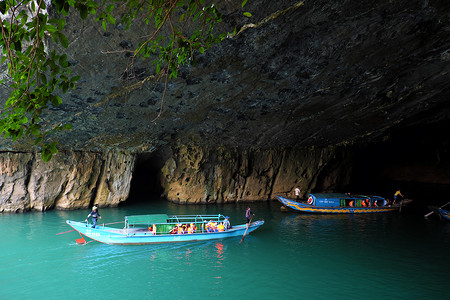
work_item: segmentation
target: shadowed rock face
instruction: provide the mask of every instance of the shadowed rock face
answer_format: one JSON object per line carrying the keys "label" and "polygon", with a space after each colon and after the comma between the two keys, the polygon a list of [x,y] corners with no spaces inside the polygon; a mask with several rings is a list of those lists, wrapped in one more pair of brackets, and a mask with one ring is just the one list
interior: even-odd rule
{"label": "shadowed rock face", "polygon": [[[160,109],[164,84],[153,79],[154,71],[150,61],[136,60],[134,69],[128,68],[130,54],[125,52],[137,46],[149,32],[139,19],[127,32],[121,24],[108,27],[106,32],[91,19],[84,23],[74,14],[67,18],[67,29],[70,45],[66,51],[73,66],[73,73],[83,76],[76,89],[66,94],[60,107],[51,109],[47,117],[54,121],[72,123],[73,130],[58,136],[63,147],[71,149],[102,150],[116,148],[144,152],[174,141],[214,146],[218,145],[260,148],[321,146],[379,141],[396,128],[445,120],[449,117],[450,26],[448,1],[304,1],[275,1],[262,0],[249,2],[245,8],[254,15],[250,18],[243,17],[237,2],[221,7],[225,18],[220,30],[230,30],[235,26],[243,29],[240,33],[216,46],[204,55],[196,55],[196,66],[181,68],[178,79],[169,82],[160,117],[153,123]],[[1,145],[27,151],[32,143],[9,144],[2,140]]]}
{"label": "shadowed rock face", "polygon": [[[389,141],[399,129],[413,138],[416,128],[440,128],[438,124],[448,124],[449,117],[450,47],[450,2],[446,1],[278,1],[261,0],[249,2],[245,8],[253,14],[252,18],[243,17],[237,1],[223,3],[224,21],[220,29],[231,31],[234,26],[242,29],[238,34],[195,58],[195,65],[181,68],[178,78],[168,83],[163,104],[164,83],[154,80],[154,69],[149,61],[135,61],[134,68],[129,68],[129,50],[138,45],[141,37],[150,34],[140,19],[127,31],[119,24],[104,31],[93,19],[83,22],[73,14],[67,18],[67,32],[70,44],[66,51],[73,66],[73,73],[83,76],[76,88],[64,95],[62,106],[50,109],[47,117],[50,121],[71,123],[74,129],[57,136],[63,149],[87,151],[125,150],[134,153],[150,153],[163,146],[170,146],[173,150],[163,169],[164,194],[174,202],[224,202],[242,199],[267,199],[276,193],[292,191],[295,185],[300,185],[303,191],[331,189],[349,182],[348,168],[343,164],[322,171],[319,161],[332,166],[336,159],[336,146],[355,146],[368,145]],[[29,152],[33,147],[31,141],[12,142],[0,140],[1,149]],[[448,156],[448,135],[434,135],[439,141],[435,153]],[[395,179],[404,178],[404,173],[383,169]],[[276,170],[283,164],[292,166],[285,173]],[[3,101],[7,91],[3,87],[0,93]],[[342,163],[352,165],[346,154]],[[407,148],[413,158],[415,148]],[[232,159],[241,163],[236,165],[231,164]],[[370,160],[374,157],[366,154],[365,158]],[[393,154],[385,150],[378,153]],[[157,117],[162,106],[162,115]]]}

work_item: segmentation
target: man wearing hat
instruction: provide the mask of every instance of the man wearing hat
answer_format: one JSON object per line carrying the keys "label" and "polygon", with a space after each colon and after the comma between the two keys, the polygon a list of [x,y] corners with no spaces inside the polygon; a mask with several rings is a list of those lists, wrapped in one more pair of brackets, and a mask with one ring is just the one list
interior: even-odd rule
{"label": "man wearing hat", "polygon": [[94,205],[91,212],[90,212],[85,221],[87,222],[89,217],[92,217],[93,226],[91,227],[94,228],[97,224],[97,220],[98,216],[100,219],[102,218],[99,213],[98,211],[98,207],[95,205]]}

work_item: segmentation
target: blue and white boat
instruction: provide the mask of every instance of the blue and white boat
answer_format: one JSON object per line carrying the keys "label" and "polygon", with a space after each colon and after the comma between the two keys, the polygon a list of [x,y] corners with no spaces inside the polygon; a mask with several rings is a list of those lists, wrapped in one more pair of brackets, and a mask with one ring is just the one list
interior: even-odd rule
{"label": "blue and white boat", "polygon": [[404,206],[413,200],[407,199],[403,200],[399,203],[395,204],[389,204],[385,198],[378,196],[372,196],[356,195],[341,193],[317,193],[315,194],[310,194],[306,203],[289,199],[277,195],[278,200],[285,206],[294,210],[305,213],[335,214],[362,213],[378,213],[399,210]]}
{"label": "blue and white boat", "polygon": [[[230,228],[222,231],[208,232],[205,226],[210,222],[219,224],[224,222],[226,217],[222,215],[179,215],[169,216],[166,214],[152,214],[148,215],[126,216],[123,228],[115,228],[102,225],[98,225],[94,228],[87,222],[80,222],[68,220],[65,222],[83,236],[75,241],[81,244],[86,243],[84,237],[106,244],[121,245],[136,245],[165,243],[186,242],[212,240],[238,236],[243,236],[255,230],[265,223],[263,220],[252,222],[250,224],[234,225]],[[189,226],[192,224],[196,227],[195,233],[169,233],[177,226],[182,226],[183,224]]]}

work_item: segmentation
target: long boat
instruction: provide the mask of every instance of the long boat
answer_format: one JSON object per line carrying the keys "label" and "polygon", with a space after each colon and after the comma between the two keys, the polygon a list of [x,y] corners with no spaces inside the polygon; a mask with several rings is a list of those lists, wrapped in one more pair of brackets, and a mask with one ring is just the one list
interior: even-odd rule
{"label": "long boat", "polygon": [[429,209],[430,209],[440,216],[442,218],[448,221],[450,221],[450,211],[442,209],[443,208],[438,207],[434,207],[430,206]]}
{"label": "long boat", "polygon": [[400,203],[389,205],[387,200],[385,198],[378,196],[371,196],[357,195],[342,193],[316,193],[314,194],[310,194],[306,202],[297,201],[279,196],[277,196],[278,200],[285,206],[296,211],[307,213],[332,214],[341,214],[378,213],[399,210],[413,200],[408,199],[403,199]]}
{"label": "long boat", "polygon": [[[222,215],[179,215],[169,216],[166,214],[152,214],[147,215],[126,216],[124,222],[124,228],[115,228],[102,225],[98,225],[94,228],[87,222],[81,222],[68,220],[65,222],[81,235],[81,239],[75,240],[81,244],[86,243],[84,236],[96,241],[107,244],[120,245],[134,245],[202,241],[239,236],[243,236],[255,230],[265,223],[263,220],[256,221],[249,224],[234,225],[229,228],[222,231],[207,232],[207,224],[211,222],[219,224],[224,222],[226,217]],[[185,225],[190,226],[191,223],[197,230],[193,233],[170,233],[175,227]]]}

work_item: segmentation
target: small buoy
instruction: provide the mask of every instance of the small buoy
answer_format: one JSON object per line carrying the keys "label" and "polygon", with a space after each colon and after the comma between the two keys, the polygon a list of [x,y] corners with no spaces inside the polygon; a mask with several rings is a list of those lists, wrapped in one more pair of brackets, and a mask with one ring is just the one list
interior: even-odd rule
{"label": "small buoy", "polygon": [[282,212],[287,212],[288,210],[288,208],[284,206],[281,206],[280,209]]}

